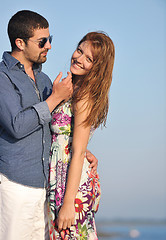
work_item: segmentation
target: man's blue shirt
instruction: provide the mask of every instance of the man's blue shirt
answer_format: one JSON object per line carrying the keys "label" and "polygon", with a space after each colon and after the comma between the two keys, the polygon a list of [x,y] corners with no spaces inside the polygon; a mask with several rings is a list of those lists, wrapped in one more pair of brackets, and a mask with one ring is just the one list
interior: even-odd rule
{"label": "man's blue shirt", "polygon": [[24,67],[18,60],[11,56],[9,52],[4,52],[3,56],[3,60],[0,64],[0,172],[6,176],[11,180],[18,183],[29,186],[43,188],[48,181],[49,163],[49,154],[51,142],[51,138],[49,124],[51,117],[47,103],[45,101],[51,93],[52,84],[48,76],[41,72],[41,66],[39,65],[34,66],[33,70],[35,75],[36,85],[40,95],[38,95],[33,84],[29,77],[25,72]]}

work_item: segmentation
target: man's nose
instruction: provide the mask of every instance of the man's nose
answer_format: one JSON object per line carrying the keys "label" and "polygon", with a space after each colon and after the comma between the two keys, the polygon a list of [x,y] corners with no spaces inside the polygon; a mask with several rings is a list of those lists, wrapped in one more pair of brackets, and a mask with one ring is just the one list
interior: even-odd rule
{"label": "man's nose", "polygon": [[51,44],[49,40],[50,39],[48,39],[44,47],[47,49],[51,49]]}

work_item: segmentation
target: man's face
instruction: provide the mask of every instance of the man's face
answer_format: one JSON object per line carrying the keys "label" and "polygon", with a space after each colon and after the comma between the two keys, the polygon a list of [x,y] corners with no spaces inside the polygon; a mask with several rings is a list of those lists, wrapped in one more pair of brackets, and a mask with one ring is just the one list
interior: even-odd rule
{"label": "man's face", "polygon": [[51,48],[51,44],[48,39],[44,46],[41,49],[40,45],[40,41],[44,40],[43,39],[43,38],[47,38],[50,36],[49,32],[49,28],[46,29],[42,28],[44,29],[40,29],[34,30],[34,36],[28,39],[27,44],[24,48],[24,57],[26,61],[33,63],[44,63],[47,59],[47,53]]}

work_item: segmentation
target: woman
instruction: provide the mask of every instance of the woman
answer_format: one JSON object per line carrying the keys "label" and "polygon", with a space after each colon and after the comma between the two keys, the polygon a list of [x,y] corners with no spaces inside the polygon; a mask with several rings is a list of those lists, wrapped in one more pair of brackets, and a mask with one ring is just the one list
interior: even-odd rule
{"label": "woman", "polygon": [[106,34],[99,32],[90,32],[81,40],[72,56],[70,70],[72,75],[74,90],[72,99],[56,108],[53,113],[51,125],[52,133],[52,142],[50,162],[49,197],[49,215],[50,239],[98,239],[95,226],[94,215],[98,208],[100,197],[100,187],[98,174],[93,174],[88,167],[89,163],[85,157],[85,153],[89,139],[93,133],[94,129],[98,128],[101,124],[105,125],[108,111],[108,97],[110,85],[111,85],[115,51],[113,42]]}

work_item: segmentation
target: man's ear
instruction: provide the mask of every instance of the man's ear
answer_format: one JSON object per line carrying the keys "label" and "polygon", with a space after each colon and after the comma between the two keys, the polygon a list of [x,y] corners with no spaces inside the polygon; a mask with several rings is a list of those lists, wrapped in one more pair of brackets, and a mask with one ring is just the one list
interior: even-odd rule
{"label": "man's ear", "polygon": [[15,40],[15,43],[17,47],[19,50],[23,50],[25,46],[25,42],[22,40],[24,39],[18,38]]}

